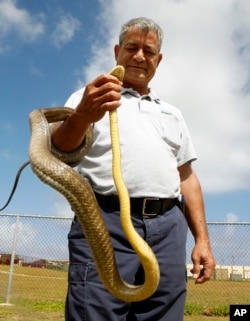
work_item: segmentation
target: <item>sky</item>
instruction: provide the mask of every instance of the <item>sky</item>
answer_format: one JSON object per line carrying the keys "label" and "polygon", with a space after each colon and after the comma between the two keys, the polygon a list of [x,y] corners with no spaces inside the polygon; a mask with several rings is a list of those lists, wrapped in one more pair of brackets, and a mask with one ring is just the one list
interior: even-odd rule
{"label": "sky", "polygon": [[[117,41],[121,25],[129,19],[138,16],[144,16],[154,19],[164,30],[164,38],[162,50],[163,57],[156,74],[150,85],[156,90],[161,98],[173,104],[181,110],[187,123],[199,158],[193,165],[202,185],[208,222],[234,222],[249,221],[250,165],[250,38],[250,2],[245,0],[119,0],[77,0],[73,1],[61,0],[0,0],[0,103],[1,107],[0,128],[0,208],[4,205],[12,188],[17,170],[27,159],[30,139],[29,116],[30,112],[37,108],[63,106],[70,94],[102,73],[108,72],[115,64],[113,48]],[[56,192],[39,181],[28,166],[22,173],[17,190],[10,204],[2,213],[17,213],[62,216],[72,215],[66,201]]]}

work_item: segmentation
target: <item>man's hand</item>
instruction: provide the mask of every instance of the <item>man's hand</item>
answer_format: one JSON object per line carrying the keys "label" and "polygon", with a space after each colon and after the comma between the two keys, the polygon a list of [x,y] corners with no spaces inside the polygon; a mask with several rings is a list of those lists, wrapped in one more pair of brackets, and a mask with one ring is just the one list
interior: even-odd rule
{"label": "man's hand", "polygon": [[193,277],[196,279],[195,282],[196,284],[200,284],[205,282],[209,280],[211,277],[214,270],[216,264],[211,251],[210,246],[208,241],[198,241],[195,246],[192,252],[193,270],[192,268],[191,273],[193,273]]}
{"label": "man's hand", "polygon": [[108,74],[101,75],[87,85],[82,98],[80,102],[72,114],[61,125],[54,129],[52,136],[52,142],[57,148],[63,152],[70,152],[77,149],[83,142],[86,132],[90,125],[90,124],[99,121],[104,116],[106,112],[114,110],[120,106],[122,84],[121,79],[124,74],[124,70],[122,66],[117,66]]}
{"label": "man's hand", "polygon": [[215,261],[211,250],[207,228],[205,214],[203,198],[201,189],[199,181],[195,173],[192,168],[190,163],[187,163],[180,167],[179,166],[179,170],[181,181],[181,191],[184,196],[185,194],[185,215],[190,229],[194,237],[195,241],[195,245],[192,254],[193,268],[191,271],[193,274],[197,284],[203,283],[211,278],[215,265]]}
{"label": "man's hand", "polygon": [[122,85],[120,81],[114,76],[109,74],[105,74],[99,76],[93,81],[89,83],[86,87],[81,101],[77,107],[75,113],[86,122],[89,124],[100,120],[105,114],[108,111],[114,110],[120,106],[121,93]]}

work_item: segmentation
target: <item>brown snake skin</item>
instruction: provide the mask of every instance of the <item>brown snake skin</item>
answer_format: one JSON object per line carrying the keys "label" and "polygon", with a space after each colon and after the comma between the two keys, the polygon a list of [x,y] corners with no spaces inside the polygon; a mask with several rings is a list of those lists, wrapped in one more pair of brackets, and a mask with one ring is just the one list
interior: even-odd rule
{"label": "brown snake skin", "polygon": [[[87,153],[92,143],[92,133],[89,128],[85,138],[85,143],[79,155],[79,150],[74,153],[64,154],[52,148],[51,144],[49,123],[53,123],[65,120],[74,109],[63,107],[35,109],[30,115],[31,136],[29,152],[30,161],[33,172],[44,182],[65,196],[80,223],[86,238],[92,251],[93,257],[102,283],[111,294],[121,300],[128,302],[141,301],[151,296],[157,288],[160,275],[158,263],[153,252],[146,242],[137,234],[132,224],[130,216],[130,208],[129,199],[126,188],[122,180],[121,172],[116,174],[117,171],[121,171],[120,167],[119,150],[115,161],[113,158],[113,175],[115,180],[121,207],[121,224],[128,239],[138,256],[144,269],[145,275],[145,280],[143,284],[138,286],[127,283],[120,277],[115,260],[114,253],[109,233],[102,217],[99,207],[92,189],[85,179],[72,168],[69,164],[75,164],[83,155]],[[116,133],[117,128],[113,128],[112,149],[117,149],[118,133]],[[117,70],[118,66],[110,72],[113,75],[120,77],[121,70]]]}

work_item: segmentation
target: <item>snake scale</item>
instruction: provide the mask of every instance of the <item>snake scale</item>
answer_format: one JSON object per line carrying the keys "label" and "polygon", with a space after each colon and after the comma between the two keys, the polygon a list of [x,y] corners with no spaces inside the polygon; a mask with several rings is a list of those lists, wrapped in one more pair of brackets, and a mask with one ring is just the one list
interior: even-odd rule
{"label": "snake scale", "polygon": [[[86,238],[92,251],[93,257],[102,283],[111,294],[121,300],[127,302],[141,301],[149,297],[154,293],[158,286],[160,275],[158,263],[153,252],[146,242],[139,236],[133,226],[130,215],[130,204],[128,192],[122,177],[120,148],[118,130],[118,122],[116,110],[109,112],[110,124],[110,132],[112,151],[112,170],[113,176],[120,202],[120,215],[121,225],[128,240],[139,258],[144,270],[145,278],[144,283],[140,285],[136,285],[130,284],[123,280],[119,274],[110,237],[97,203],[95,196],[88,182],[68,164],[74,162],[74,159],[68,159],[64,157],[60,157],[60,153],[56,154],[52,153],[50,130],[49,124],[65,120],[74,110],[66,107],[39,108],[30,113],[30,119],[31,135],[29,151],[29,156],[32,170],[41,180],[62,194],[66,198],[79,221]],[[116,66],[110,73],[122,81],[124,74],[124,68],[121,66]],[[86,154],[92,143],[91,129],[86,132],[85,142],[86,150],[83,151]]]}

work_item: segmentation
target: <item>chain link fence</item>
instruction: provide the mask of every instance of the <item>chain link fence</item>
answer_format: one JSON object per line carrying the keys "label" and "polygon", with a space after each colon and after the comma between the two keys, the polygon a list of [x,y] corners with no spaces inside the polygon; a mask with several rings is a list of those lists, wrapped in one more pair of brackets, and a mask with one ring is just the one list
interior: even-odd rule
{"label": "chain link fence", "polygon": [[[9,214],[0,214],[0,303],[5,304],[29,301],[49,300],[63,303],[66,295],[67,281],[68,259],[67,234],[70,228],[72,217],[56,217]],[[191,253],[193,246],[193,240],[191,234],[188,235],[187,248],[187,268],[189,280],[188,285],[188,303],[197,302],[206,295],[207,306],[218,304],[239,303],[250,304],[250,222],[232,223],[211,222],[207,224],[209,232],[214,255],[217,263],[212,280],[198,287],[191,278]]]}

